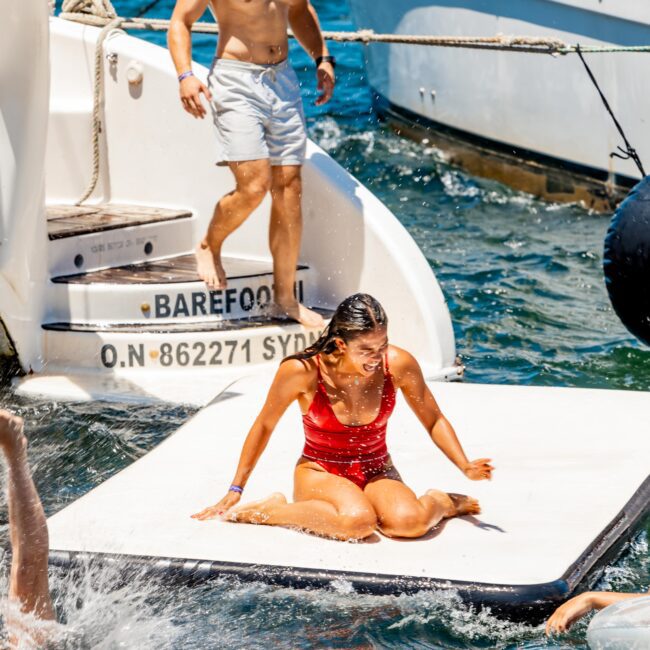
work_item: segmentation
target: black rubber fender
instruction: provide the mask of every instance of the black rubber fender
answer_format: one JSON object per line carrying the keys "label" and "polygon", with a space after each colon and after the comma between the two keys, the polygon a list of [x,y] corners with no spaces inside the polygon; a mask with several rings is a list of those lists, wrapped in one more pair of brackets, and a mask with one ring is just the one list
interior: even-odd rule
{"label": "black rubber fender", "polygon": [[615,212],[610,224],[605,240],[603,266],[606,286],[612,306],[622,322],[631,333],[645,344],[650,345],[650,176],[646,176],[631,191]]}

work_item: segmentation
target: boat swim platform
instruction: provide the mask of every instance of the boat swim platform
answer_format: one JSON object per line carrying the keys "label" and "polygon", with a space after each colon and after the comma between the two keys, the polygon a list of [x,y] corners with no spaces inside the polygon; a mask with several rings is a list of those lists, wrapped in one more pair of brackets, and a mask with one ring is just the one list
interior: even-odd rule
{"label": "boat swim platform", "polygon": [[[643,392],[448,383],[429,383],[443,411],[452,422],[469,458],[491,457],[496,468],[493,481],[470,482],[435,447],[401,396],[389,425],[388,442],[392,457],[406,484],[421,495],[428,487],[469,494],[480,499],[482,514],[445,521],[425,537],[417,540],[393,540],[377,535],[357,544],[335,541],[284,528],[191,519],[190,515],[221,499],[232,479],[244,438],[263,401],[271,375],[239,379],[154,450],[49,519],[51,563],[72,566],[87,560],[142,565],[168,576],[194,580],[226,575],[296,587],[328,587],[343,579],[361,593],[397,594],[437,588],[456,589],[464,600],[516,619],[541,620],[555,604],[590,586],[633,534],[650,508],[650,436],[646,435],[650,414],[650,395]],[[296,403],[283,416],[247,486],[244,501],[256,500],[278,490],[291,496],[293,470],[303,444],[300,414]]]}

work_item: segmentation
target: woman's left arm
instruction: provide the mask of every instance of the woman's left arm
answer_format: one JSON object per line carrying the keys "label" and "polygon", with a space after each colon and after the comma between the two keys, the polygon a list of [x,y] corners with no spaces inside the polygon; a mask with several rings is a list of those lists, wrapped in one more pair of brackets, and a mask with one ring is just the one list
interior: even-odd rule
{"label": "woman's left arm", "polygon": [[471,480],[491,479],[493,468],[491,464],[491,459],[485,458],[469,461],[465,454],[452,425],[444,416],[426,383],[421,369],[416,359],[409,353],[398,348],[392,347],[396,357],[392,364],[393,375],[398,386],[402,391],[408,404],[421,422],[438,448]]}

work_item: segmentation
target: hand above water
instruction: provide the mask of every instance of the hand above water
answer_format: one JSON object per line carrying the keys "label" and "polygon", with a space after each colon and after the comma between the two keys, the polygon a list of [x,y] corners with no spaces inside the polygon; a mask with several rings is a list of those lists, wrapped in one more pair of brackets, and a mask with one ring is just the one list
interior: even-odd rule
{"label": "hand above water", "polygon": [[469,462],[463,469],[463,473],[471,480],[491,480],[494,468],[491,464],[491,459],[487,458],[482,458]]}
{"label": "hand above water", "polygon": [[570,628],[573,623],[593,609],[599,610],[619,602],[630,599],[638,598],[648,594],[642,593],[621,593],[602,591],[597,591],[593,592],[585,592],[570,599],[559,607],[556,610],[547,621],[546,630],[547,635],[566,632]]}
{"label": "hand above water", "polygon": [[556,609],[547,622],[546,627],[546,634],[561,633],[566,632],[574,622],[586,614],[593,608],[592,595],[589,591],[572,598]]}
{"label": "hand above water", "polygon": [[241,498],[241,494],[230,490],[217,504],[210,506],[195,514],[191,515],[191,517],[202,521],[223,517],[228,511],[238,503]]}

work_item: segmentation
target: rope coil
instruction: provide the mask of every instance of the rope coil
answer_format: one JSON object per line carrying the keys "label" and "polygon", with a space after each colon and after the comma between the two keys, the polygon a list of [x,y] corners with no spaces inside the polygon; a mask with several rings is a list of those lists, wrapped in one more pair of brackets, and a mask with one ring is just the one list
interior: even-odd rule
{"label": "rope coil", "polygon": [[63,0],[61,13],[79,16],[90,17],[95,17],[101,19],[110,20],[118,16],[110,0]]}
{"label": "rope coil", "polygon": [[[94,77],[93,112],[93,127],[92,134],[93,156],[93,171],[91,179],[83,195],[75,204],[80,205],[91,195],[95,188],[99,179],[100,163],[100,145],[99,138],[102,128],[102,119],[104,92],[103,75],[103,43],[110,33],[122,24],[123,18],[115,17],[107,23],[100,33],[96,45],[95,54]],[[106,0],[109,5],[111,4]]]}

